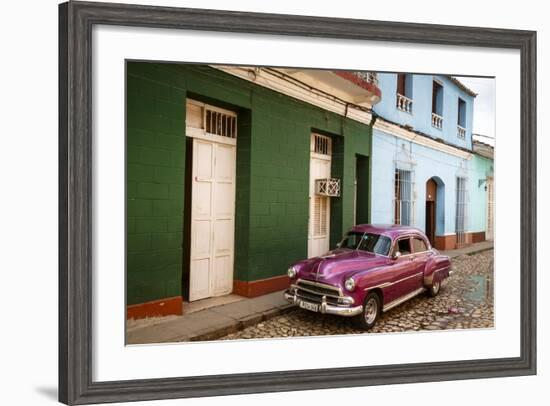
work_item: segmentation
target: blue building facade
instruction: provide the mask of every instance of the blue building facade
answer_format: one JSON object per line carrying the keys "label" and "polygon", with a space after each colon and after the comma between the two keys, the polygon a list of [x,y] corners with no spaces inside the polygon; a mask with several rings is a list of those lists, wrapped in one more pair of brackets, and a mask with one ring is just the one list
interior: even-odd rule
{"label": "blue building facade", "polygon": [[453,77],[437,75],[378,73],[378,81],[382,96],[380,102],[372,107],[377,116],[373,127],[371,205],[371,222],[383,224],[404,224],[414,226],[424,230],[436,248],[450,249],[485,240],[487,231],[487,180],[490,176],[491,158],[478,156],[474,150],[472,128],[475,93]]}

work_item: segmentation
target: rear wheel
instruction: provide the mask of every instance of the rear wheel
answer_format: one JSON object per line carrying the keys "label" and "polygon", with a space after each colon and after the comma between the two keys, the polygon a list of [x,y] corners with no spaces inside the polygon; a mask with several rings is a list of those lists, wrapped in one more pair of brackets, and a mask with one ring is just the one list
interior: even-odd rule
{"label": "rear wheel", "polygon": [[440,291],[441,287],[441,282],[439,281],[435,282],[433,282],[431,286],[428,290],[428,292],[429,296],[433,297],[437,296]]}
{"label": "rear wheel", "polygon": [[363,306],[363,311],[359,315],[355,316],[355,323],[358,327],[362,329],[367,330],[373,327],[378,319],[380,315],[381,311],[381,301],[379,296],[376,292],[372,292],[367,295],[364,301]]}

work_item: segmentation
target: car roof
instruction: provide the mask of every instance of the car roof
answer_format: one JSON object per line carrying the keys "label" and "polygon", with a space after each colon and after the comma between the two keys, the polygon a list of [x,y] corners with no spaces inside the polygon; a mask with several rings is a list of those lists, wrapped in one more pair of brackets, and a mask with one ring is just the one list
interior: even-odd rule
{"label": "car roof", "polygon": [[352,227],[351,232],[359,232],[363,233],[367,232],[371,233],[384,235],[394,239],[402,235],[407,234],[418,234],[424,237],[424,233],[419,229],[414,227],[402,225],[387,225],[367,224],[355,225],[357,226]]}

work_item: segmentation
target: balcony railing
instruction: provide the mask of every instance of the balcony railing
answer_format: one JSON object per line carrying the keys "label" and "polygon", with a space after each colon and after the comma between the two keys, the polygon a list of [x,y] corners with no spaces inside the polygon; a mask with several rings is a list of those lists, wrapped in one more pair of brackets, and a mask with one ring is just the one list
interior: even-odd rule
{"label": "balcony railing", "polygon": [[412,106],[413,100],[405,96],[398,93],[397,94],[397,109],[398,109],[404,112],[411,113],[412,115]]}
{"label": "balcony railing", "polygon": [[374,72],[355,71],[354,74],[355,75],[361,79],[365,81],[373,84],[377,86],[378,86],[378,79],[377,74],[378,73]]}
{"label": "balcony railing", "polygon": [[432,113],[432,126],[438,129],[442,129],[443,123],[443,117],[436,114],[437,113]]}
{"label": "balcony railing", "polygon": [[466,129],[463,127],[459,125],[457,125],[457,137],[461,139],[465,139],[466,135]]}

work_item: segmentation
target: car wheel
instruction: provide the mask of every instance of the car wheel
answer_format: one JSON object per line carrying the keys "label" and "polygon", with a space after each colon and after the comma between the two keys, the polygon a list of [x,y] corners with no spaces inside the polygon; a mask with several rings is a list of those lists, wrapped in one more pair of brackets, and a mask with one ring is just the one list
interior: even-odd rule
{"label": "car wheel", "polygon": [[428,290],[428,292],[429,296],[433,297],[437,296],[440,291],[441,287],[441,282],[439,281],[435,282],[434,281]]}
{"label": "car wheel", "polygon": [[379,296],[376,292],[372,292],[367,295],[364,301],[363,306],[363,311],[359,315],[355,316],[355,322],[358,327],[362,329],[367,330],[373,327],[378,319],[380,315],[381,311],[381,301]]}

